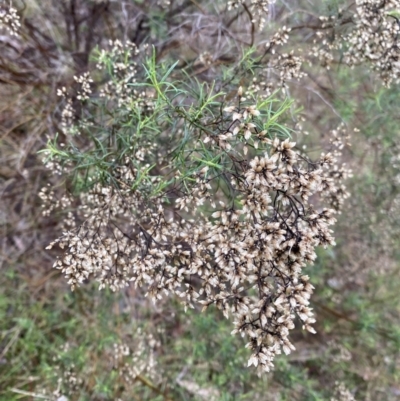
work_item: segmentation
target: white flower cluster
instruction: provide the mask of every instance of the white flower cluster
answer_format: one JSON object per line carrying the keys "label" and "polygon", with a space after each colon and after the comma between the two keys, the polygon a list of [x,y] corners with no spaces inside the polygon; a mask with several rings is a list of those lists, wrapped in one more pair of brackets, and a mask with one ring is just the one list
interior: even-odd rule
{"label": "white flower cluster", "polygon": [[133,384],[136,378],[140,375],[144,375],[148,378],[156,382],[160,381],[160,373],[156,356],[156,351],[160,344],[154,337],[152,334],[146,334],[139,328],[135,334],[135,346],[132,348],[125,344],[114,344],[112,353],[114,369],[118,371],[120,376],[128,383]]}
{"label": "white flower cluster", "polygon": [[335,210],[340,213],[344,202],[350,195],[344,184],[345,181],[353,176],[352,170],[344,163],[338,163],[342,158],[344,148],[351,146],[345,125],[342,123],[338,128],[329,132],[329,139],[331,146],[331,153],[321,155],[322,160],[329,162],[324,165],[325,172],[324,177],[321,182],[322,188],[321,197]]}
{"label": "white flower cluster", "polygon": [[346,387],[344,383],[336,382],[335,397],[330,398],[330,401],[356,401],[356,400],[353,395]]}
{"label": "white flower cluster", "polygon": [[265,18],[269,13],[269,9],[270,5],[274,4],[276,0],[248,0],[250,1],[242,0],[229,0],[228,3],[228,10],[237,9],[241,6],[245,6],[249,5],[249,11],[253,13],[253,18],[252,23],[256,24],[259,30],[263,29],[265,25]]}
{"label": "white flower cluster", "polygon": [[[355,0],[355,11],[351,13],[340,10],[338,16],[320,17],[322,30],[317,32],[318,40],[314,41],[316,45],[313,49],[314,56],[318,58],[322,65],[328,68],[335,60],[334,53],[340,51],[343,55],[344,62],[352,67],[368,63],[371,67],[381,78],[386,87],[400,82],[400,47],[399,43],[400,25],[399,13],[400,5],[400,0]],[[342,29],[345,24],[347,29]]]}
{"label": "white flower cluster", "polygon": [[153,100],[154,94],[150,92],[140,92],[132,85],[136,83],[137,68],[137,64],[131,60],[147,50],[147,45],[140,49],[133,43],[131,42],[122,43],[119,39],[109,43],[111,49],[106,52],[103,50],[96,68],[106,70],[108,69],[108,61],[107,56],[113,59],[113,69],[112,73],[113,79],[109,80],[100,92],[100,97],[116,100],[119,107],[132,104],[132,102],[137,102],[142,109],[150,112],[154,109]]}
{"label": "white flower cluster", "polygon": [[288,54],[283,54],[278,56],[275,62],[274,68],[279,72],[279,76],[281,85],[286,85],[286,82],[294,79],[299,80],[307,75],[305,72],[301,71],[301,68],[303,63],[303,59],[299,56],[295,56],[293,50]]}
{"label": "white flower cluster", "polygon": [[350,43],[350,47],[345,54],[345,61],[350,65],[356,65],[366,61],[370,63],[372,67],[382,78],[387,87],[391,84],[400,82],[400,44],[399,40],[400,28],[400,21],[394,12],[400,10],[400,0],[357,0],[356,28],[344,39]]}
{"label": "white flower cluster", "polygon": [[[154,108],[154,93],[150,90],[137,90],[133,85],[136,81],[136,64],[132,59],[147,49],[147,45],[141,50],[132,42],[123,43],[118,40],[109,42],[110,49],[107,53],[104,49],[99,56],[99,60],[97,65],[97,69],[103,72],[109,73],[109,58],[113,59],[112,76],[100,90],[98,95],[106,99],[110,102],[109,107],[115,105],[121,108],[135,104],[145,114],[151,113]],[[90,98],[93,94],[93,79],[88,71],[78,76],[74,76],[76,87],[68,91],[66,87],[62,87],[57,90],[57,95],[65,100],[61,113],[61,125],[66,133],[79,135],[82,127],[88,121],[80,120],[80,128],[76,123],[79,112],[76,108],[75,100],[82,103]]]}
{"label": "white flower cluster", "polygon": [[166,9],[166,8],[170,7],[171,3],[171,0],[157,0],[157,5],[161,7]]}
{"label": "white flower cluster", "polygon": [[268,50],[270,49],[272,54],[276,53],[275,52],[275,47],[277,46],[281,46],[287,43],[289,39],[289,34],[291,30],[291,28],[284,26],[278,30],[265,45]]}
{"label": "white flower cluster", "polygon": [[19,29],[21,25],[20,23],[20,19],[17,13],[17,10],[11,6],[10,7],[6,7],[2,5],[0,7],[0,29],[5,29],[12,35],[18,35]]}
{"label": "white flower cluster", "polygon": [[75,121],[75,116],[76,112],[73,106],[73,102],[71,97],[68,96],[68,93],[66,87],[63,87],[57,90],[57,96],[61,97],[65,99],[65,103],[62,109],[61,114],[61,126],[66,130],[73,126],[73,125]]}
{"label": "white flower cluster", "polygon": [[[40,190],[38,194],[42,202],[43,209],[42,216],[50,216],[54,210],[61,209],[65,210],[71,207],[72,201],[71,196],[64,194],[60,199],[56,199],[55,191],[51,187],[49,182],[48,185]],[[46,167],[50,170],[54,170],[52,166],[58,166],[55,168],[59,168],[59,164],[55,162],[46,163]],[[63,172],[62,168],[59,173],[60,174],[64,173]]]}
{"label": "white flower cluster", "polygon": [[80,89],[78,89],[77,94],[77,99],[83,101],[89,99],[89,95],[92,93],[91,86],[92,82],[93,84],[93,80],[90,76],[89,72],[85,72],[85,73],[79,76],[74,76],[74,80],[79,84],[80,84]]}
{"label": "white flower cluster", "polygon": [[321,26],[322,30],[316,31],[316,39],[313,40],[314,45],[311,49],[311,53],[318,61],[320,65],[328,70],[332,67],[331,66],[335,61],[335,52],[339,50],[341,46],[340,41],[335,37],[336,41],[331,39],[332,35],[330,30],[328,28],[334,29],[338,27],[338,19],[334,16],[328,17],[322,16],[318,18],[321,22]]}
{"label": "white flower cluster", "polygon": [[[238,175],[230,174],[229,183],[231,190],[237,194],[237,202],[226,204],[221,201],[216,205],[212,177],[206,167],[195,178],[196,184],[189,193],[182,186],[179,191],[185,194],[175,201],[175,207],[167,206],[161,197],[151,198],[131,188],[138,173],[128,161],[118,172],[118,186],[97,184],[90,192],[82,195],[82,206],[77,212],[83,222],[51,244],[50,249],[56,242],[66,253],[54,265],[66,275],[72,288],[93,277],[100,282],[100,288],[107,286],[114,290],[125,287],[130,281],[137,286],[146,285],[150,296],[156,299],[174,292],[186,306],[192,307],[198,302],[206,308],[214,303],[228,317],[233,316],[235,331],[248,337],[252,355],[249,363],[267,371],[273,366],[274,356],[282,351],[288,353],[295,348],[288,339],[289,331],[294,328],[295,315],[300,318],[305,329],[314,333],[312,325],[315,321],[309,302],[313,288],[308,277],[302,274],[302,268],[316,259],[315,246],[334,244],[330,227],[334,222],[333,211],[326,209],[316,210],[308,201],[310,197],[322,192],[325,175],[324,166],[332,161],[327,156],[315,164],[303,159],[295,149],[295,143],[276,139],[270,142],[270,153],[237,165]],[[210,219],[200,209],[208,202],[215,209]],[[238,119],[246,113],[258,114],[254,108],[249,107],[236,111]],[[245,136],[249,126],[239,124],[237,135]]]}

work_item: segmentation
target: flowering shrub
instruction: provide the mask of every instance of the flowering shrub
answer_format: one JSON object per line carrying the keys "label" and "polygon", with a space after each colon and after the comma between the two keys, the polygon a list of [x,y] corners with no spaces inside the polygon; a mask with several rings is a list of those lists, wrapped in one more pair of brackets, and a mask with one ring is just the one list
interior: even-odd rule
{"label": "flowering shrub", "polygon": [[[53,264],[63,272],[72,288],[92,279],[98,280],[100,288],[109,287],[114,291],[130,285],[146,286],[148,295],[156,300],[172,292],[187,306],[203,305],[203,310],[214,304],[234,321],[234,332],[247,336],[252,353],[249,363],[269,372],[275,355],[283,351],[288,355],[294,348],[288,336],[298,315],[305,329],[314,333],[312,325],[315,321],[309,302],[313,287],[301,269],[316,259],[315,247],[335,244],[330,227],[335,221],[334,215],[347,195],[340,182],[347,176],[337,166],[343,144],[341,134],[332,132],[331,152],[311,161],[289,137],[291,131],[280,124],[291,103],[286,100],[274,111],[277,94],[265,97],[261,88],[245,92],[241,85],[230,100],[212,84],[199,84],[193,95],[178,81],[173,81],[174,66],[158,68],[153,54],[146,58],[146,48],[139,49],[134,44],[115,42],[109,52],[98,52],[97,65],[99,75],[108,77],[107,82],[97,93],[92,91],[93,80],[87,74],[74,78],[78,84],[75,97],[83,109],[77,121],[72,98],[66,96],[61,118],[69,143],[51,141],[46,151],[48,167],[67,177],[78,190],[79,201],[73,209],[74,199],[71,193],[55,203],[49,190],[44,189],[41,194],[46,206],[46,213],[57,204],[70,209],[63,234],[48,247],[59,246],[66,253]],[[147,59],[140,68],[140,58]],[[67,96],[64,88],[59,95]]]}
{"label": "flowering shrub", "polygon": [[17,11],[14,7],[2,4],[0,7],[0,29],[5,30],[12,36],[17,35],[19,30],[20,24],[20,20]]}
{"label": "flowering shrub", "polygon": [[[398,143],[393,126],[383,135],[384,126],[396,113],[386,111],[396,103],[395,86],[398,81],[398,1],[376,1],[336,2],[227,0],[207,1],[156,0],[115,2],[106,0],[39,2],[42,12],[51,4],[52,12],[37,18],[35,2],[14,2],[0,5],[0,80],[14,96],[12,116],[7,115],[10,105],[1,106],[0,118],[7,123],[0,135],[9,149],[21,142],[28,147],[3,160],[17,160],[18,182],[2,180],[17,173],[0,168],[0,180],[6,196],[19,190],[35,197],[39,190],[22,190],[39,175],[34,188],[44,186],[39,193],[44,205],[41,218],[34,213],[36,225],[61,231],[57,238],[50,229],[45,237],[36,237],[37,247],[30,247],[31,254],[49,243],[57,259],[55,265],[75,292],[67,295],[76,300],[79,310],[89,297],[98,300],[108,296],[116,303],[128,295],[131,301],[141,303],[141,290],[161,309],[167,305],[179,314],[180,309],[172,300],[179,300],[189,312],[185,321],[217,317],[218,309],[197,314],[215,305],[229,320],[214,328],[223,337],[225,328],[246,338],[248,365],[256,365],[258,373],[275,368],[276,377],[293,375],[281,365],[302,360],[302,378],[315,375],[295,326],[314,333],[317,310],[319,336],[311,342],[319,345],[321,383],[329,382],[322,392],[333,399],[376,398],[379,391],[359,384],[376,378],[374,369],[395,371],[398,361],[388,345],[376,342],[386,350],[372,360],[365,339],[370,332],[396,344],[395,326],[378,325],[365,311],[390,319],[392,312],[381,314],[375,297],[396,286],[396,242],[398,238]],[[171,330],[159,345],[149,333],[138,341],[117,331],[114,348],[99,359],[120,373],[117,379],[132,388],[134,383],[146,383],[143,374],[162,387],[156,362],[162,364],[168,335],[179,345],[182,327]],[[77,396],[84,390],[95,399],[94,370],[84,377],[85,362],[61,366],[55,397]],[[7,222],[2,246],[18,260],[25,246],[18,233],[29,231],[17,201],[15,208],[2,205],[1,218]],[[218,398],[220,393],[213,385],[201,388],[184,368],[174,383],[192,394]],[[347,165],[356,165],[360,187],[351,183],[351,206],[344,202],[349,195],[344,182],[352,174]],[[43,152],[47,173],[35,165],[36,150],[44,145],[46,135],[49,143]],[[242,360],[238,357],[230,367],[224,362],[220,365],[241,377]],[[351,122],[363,129],[354,131],[356,149],[347,151]],[[155,315],[134,311],[135,318],[151,321]],[[339,247],[335,249],[332,228],[337,219]],[[295,343],[299,351],[287,358],[275,358],[279,353],[291,353]],[[330,378],[331,366],[347,367]],[[90,281],[105,292],[91,294]],[[212,359],[214,348],[210,345],[206,360]],[[19,224],[10,223],[9,208]],[[33,149],[27,132],[38,141]],[[357,372],[355,380],[346,376],[348,371]],[[377,104],[359,105],[366,100]]]}

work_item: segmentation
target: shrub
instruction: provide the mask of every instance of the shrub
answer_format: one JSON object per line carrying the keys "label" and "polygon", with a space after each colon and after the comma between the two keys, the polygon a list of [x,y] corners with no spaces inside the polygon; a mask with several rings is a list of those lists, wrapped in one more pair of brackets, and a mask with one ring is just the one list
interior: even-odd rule
{"label": "shrub", "polygon": [[[390,350],[398,343],[398,329],[393,320],[395,307],[384,313],[386,324],[379,313],[381,291],[391,299],[396,275],[396,252],[397,162],[393,103],[399,78],[398,1],[319,2],[317,15],[308,2],[241,1],[123,1],[71,1],[42,5],[52,12],[39,18],[36,2],[0,7],[0,25],[3,29],[2,80],[17,104],[4,137],[21,127],[21,136],[34,131],[47,172],[40,175],[39,193],[43,206],[43,216],[35,218],[48,238],[55,228],[63,233],[48,246],[58,256],[54,264],[78,296],[86,291],[90,297],[106,297],[107,289],[125,294],[132,286],[138,299],[142,291],[161,308],[181,308],[165,298],[169,295],[194,312],[187,315],[197,327],[200,309],[215,317],[214,304],[233,325],[233,332],[246,337],[250,351],[248,365],[256,365],[258,374],[276,368],[272,383],[282,386],[279,397],[318,399],[378,398],[381,390],[364,384],[376,376],[360,370],[369,363],[385,377],[386,367],[397,363]],[[111,391],[115,379],[130,387],[139,382],[163,398],[169,397],[143,375],[160,384],[162,378],[154,373],[155,359],[162,361],[162,344],[139,331],[134,339],[122,336],[116,341],[114,356],[108,347],[90,350],[114,361],[110,363],[119,373],[93,387],[92,380],[78,376],[85,364],[62,359],[54,397],[86,395],[102,394],[119,398],[122,390]],[[307,358],[298,369],[276,355],[300,349],[290,360],[301,360],[304,346],[296,325],[319,335],[312,341],[322,343],[318,358]],[[221,393],[212,386],[203,387],[178,375],[176,385],[196,397],[219,397]],[[27,168],[36,162],[31,149],[29,162],[17,166],[27,186],[35,178]],[[17,256],[21,243],[7,227],[5,245]],[[89,281],[95,281],[105,295],[93,295]],[[366,352],[375,347],[382,350],[372,362]],[[144,338],[151,338],[157,347],[144,348]],[[337,221],[337,249],[331,226]],[[329,383],[329,391],[315,383],[321,380]],[[397,380],[389,374],[385,390]],[[218,323],[221,333],[226,331],[226,323]],[[63,17],[65,26],[53,23]],[[138,367],[129,366],[131,355]],[[17,84],[29,88],[24,94]],[[17,188],[6,184],[6,192]],[[350,141],[358,145],[350,151]],[[311,306],[317,308],[318,321]]]}

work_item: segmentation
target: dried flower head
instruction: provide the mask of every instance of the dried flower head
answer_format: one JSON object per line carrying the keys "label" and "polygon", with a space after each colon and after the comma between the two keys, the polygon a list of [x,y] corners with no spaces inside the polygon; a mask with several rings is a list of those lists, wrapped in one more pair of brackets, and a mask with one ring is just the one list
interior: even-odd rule
{"label": "dried flower head", "polygon": [[[234,332],[246,337],[252,354],[248,364],[268,372],[273,366],[274,357],[282,352],[289,354],[294,348],[288,334],[295,326],[297,316],[304,328],[313,334],[315,320],[310,303],[313,287],[301,270],[316,259],[315,247],[334,245],[331,227],[335,221],[335,208],[339,210],[344,194],[339,192],[347,173],[333,167],[339,155],[325,155],[313,162],[300,151],[293,140],[280,138],[263,129],[265,118],[257,97],[241,85],[237,89],[233,104],[212,103],[220,114],[217,119],[210,116],[207,124],[199,117],[205,107],[192,104],[186,109],[170,102],[157,83],[154,88],[158,95],[153,113],[142,107],[132,88],[139,88],[140,69],[118,61],[127,48],[118,43],[113,43],[114,79],[110,80],[100,93],[108,110],[118,110],[113,118],[123,118],[110,128],[110,118],[105,119],[105,127],[95,133],[95,149],[84,164],[84,156],[79,155],[77,138],[70,150],[53,150],[53,163],[63,159],[64,153],[78,165],[83,162],[87,190],[81,191],[74,213],[69,214],[63,234],[47,247],[59,246],[63,253],[53,265],[65,275],[72,289],[91,280],[97,281],[100,287],[117,291],[129,285],[145,287],[149,297],[156,301],[172,293],[188,308],[217,306],[234,324]],[[282,56],[283,80],[299,76],[299,61],[292,54]],[[332,134],[332,146],[336,149],[341,147],[341,129]],[[82,121],[78,123],[82,134],[88,130],[91,136],[96,126]],[[166,110],[177,119],[170,127],[163,117]],[[89,170],[86,166],[96,152],[100,153],[99,160]],[[125,131],[127,122],[136,116],[135,131]],[[80,101],[89,101],[90,92],[80,88]],[[42,191],[42,199],[51,198],[51,189]],[[99,67],[109,55],[100,52]],[[77,78],[77,83],[86,84],[87,78]],[[130,44],[128,51],[136,53],[136,47]],[[155,71],[147,74],[155,81]],[[331,202],[334,209],[323,207]],[[68,204],[68,198],[58,204]],[[73,173],[74,165],[67,167]],[[311,204],[312,198],[319,206]],[[335,202],[330,200],[335,193]]]}
{"label": "dried flower head", "polygon": [[4,29],[8,31],[11,35],[18,35],[19,29],[21,25],[20,23],[20,19],[15,8],[11,6],[0,5],[0,29]]}

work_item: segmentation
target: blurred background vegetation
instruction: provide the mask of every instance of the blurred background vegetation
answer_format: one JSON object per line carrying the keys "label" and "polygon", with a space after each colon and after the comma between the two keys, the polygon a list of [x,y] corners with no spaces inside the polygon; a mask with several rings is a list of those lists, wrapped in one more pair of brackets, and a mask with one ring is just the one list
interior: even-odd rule
{"label": "blurred background vegetation", "polygon": [[[177,61],[201,81],[214,80],[214,66],[229,65],[242,57],[242,43],[262,43],[262,33],[254,34],[244,9],[227,13],[225,1],[138,1],[25,0],[12,2],[22,20],[19,36],[0,34],[0,400],[209,400],[352,400],[388,401],[400,399],[400,263],[400,177],[399,86],[386,87],[363,65],[351,69],[339,63],[327,71],[316,63],[302,66],[308,77],[289,87],[305,119],[304,126],[310,134],[301,138],[302,144],[312,154],[340,122],[358,130],[351,134],[352,147],[345,152],[346,163],[353,169],[353,177],[348,181],[349,198],[335,228],[337,247],[318,251],[317,263],[306,271],[316,289],[311,302],[317,317],[316,336],[297,329],[292,335],[297,352],[279,358],[272,373],[259,378],[245,365],[249,356],[241,338],[231,335],[232,326],[218,310],[184,312],[174,298],[152,305],[141,292],[131,287],[120,293],[100,292],[92,284],[71,292],[62,275],[51,267],[56,256],[44,250],[47,244],[59,235],[57,218],[43,217],[38,192],[49,181],[51,172],[45,169],[37,152],[44,147],[49,136],[61,131],[57,88],[74,86],[73,76],[91,69],[90,57],[95,46],[104,47],[110,39],[131,40],[138,44],[146,42],[155,46],[158,60]],[[284,22],[297,26],[293,37],[304,53],[316,37],[311,27],[320,15],[334,14],[339,6],[352,6],[344,1],[282,1],[270,6],[269,29],[271,33]],[[115,361],[115,343],[130,348],[129,363],[139,365],[154,357],[154,365],[147,366],[135,380],[129,381],[122,373],[125,361]],[[224,16],[219,18],[215,10],[224,10]],[[220,41],[220,36],[229,37],[229,42]],[[210,63],[204,62],[205,53],[210,57]]]}

